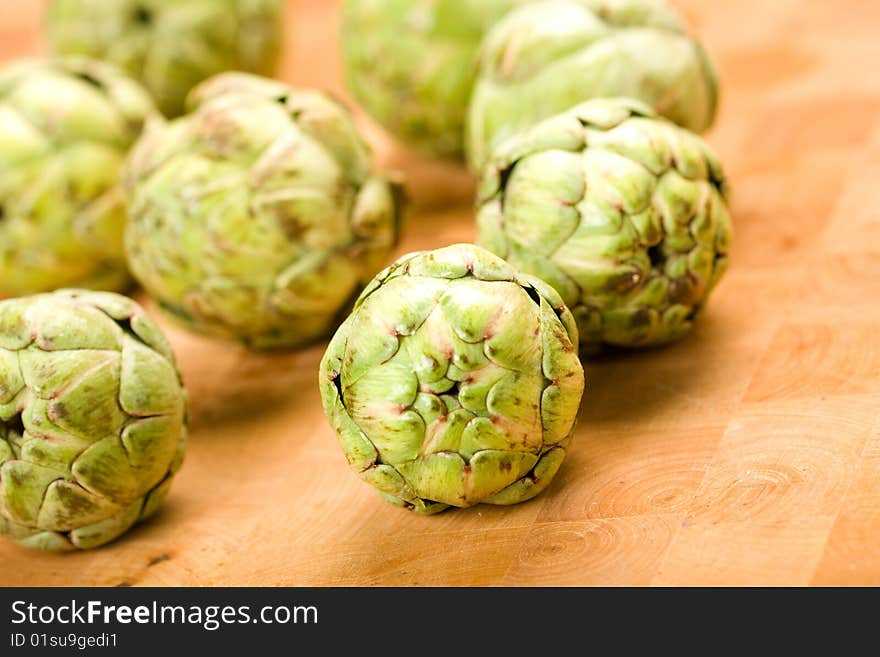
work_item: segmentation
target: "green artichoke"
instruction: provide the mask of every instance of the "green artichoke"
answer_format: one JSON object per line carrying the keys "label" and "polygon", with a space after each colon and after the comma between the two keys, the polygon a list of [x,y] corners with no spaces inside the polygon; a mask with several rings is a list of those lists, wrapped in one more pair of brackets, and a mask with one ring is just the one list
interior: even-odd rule
{"label": "green artichoke", "polygon": [[335,334],[321,363],[319,382],[324,409],[352,468],[391,502],[424,514],[481,503],[512,504],[532,498],[548,485],[562,463],[573,429],[584,385],[583,371],[577,355],[577,329],[571,314],[554,290],[538,279],[518,273],[513,267],[479,247],[463,244],[405,256],[378,275],[358,299],[353,312]]}
{"label": "green artichoke", "polygon": [[626,96],[646,102],[665,117],[697,133],[712,125],[717,105],[718,87],[716,72],[703,47],[687,35],[681,21],[663,0],[548,0],[512,11],[489,32],[484,41],[466,126],[466,145],[470,167],[477,171],[498,143],[538,122],[592,98]]}
{"label": "green artichoke", "polygon": [[342,42],[348,87],[367,112],[399,138],[432,155],[460,158],[463,152],[463,133],[467,104],[473,83],[476,54],[484,33],[513,7],[532,0],[345,0],[343,17]]}
{"label": "green artichoke", "polygon": [[148,94],[138,85],[110,66],[82,58],[68,58],[56,61],[32,60],[16,62],[0,70],[0,299],[71,286],[117,290],[128,284],[123,245],[125,211],[119,179],[122,162],[131,143],[139,136],[145,117],[154,110]]}
{"label": "green artichoke", "polygon": [[131,269],[144,288],[170,313],[196,331],[239,339],[252,348],[292,347],[330,333],[362,286],[384,265],[396,241],[399,205],[396,185],[370,173],[370,153],[345,109],[318,91],[292,89],[284,84],[246,74],[226,73],[197,86],[190,98],[191,113],[170,122],[153,120],[131,152],[126,177],[130,216],[126,242]]}
{"label": "green artichoke", "polygon": [[229,69],[269,75],[273,73],[279,60],[282,34],[282,0],[51,0],[46,25],[49,42],[56,53],[85,55],[113,62],[141,81],[153,95],[161,111],[169,117],[182,113],[187,92],[199,82]]}
{"label": "green artichoke", "polygon": [[0,302],[0,533],[30,547],[52,550],[88,549],[109,542],[157,510],[168,493],[173,476],[182,463],[185,443],[186,398],[170,347],[156,324],[130,299],[113,293],[68,290]]}
{"label": "green artichoke", "polygon": [[591,352],[603,344],[637,347],[664,343],[683,337],[725,270],[731,237],[727,184],[717,158],[701,138],[661,118],[648,106],[629,99],[600,99],[587,102],[501,144],[486,167],[479,190],[478,243],[524,271],[543,279],[557,290],[576,318],[582,347]]}

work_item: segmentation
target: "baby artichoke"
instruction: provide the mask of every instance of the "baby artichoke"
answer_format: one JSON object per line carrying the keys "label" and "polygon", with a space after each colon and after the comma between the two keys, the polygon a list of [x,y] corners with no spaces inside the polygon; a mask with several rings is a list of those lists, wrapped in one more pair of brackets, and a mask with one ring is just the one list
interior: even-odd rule
{"label": "baby artichoke", "polygon": [[589,101],[501,144],[486,167],[479,190],[478,243],[532,275],[539,276],[557,290],[577,320],[582,348],[591,352],[603,344],[633,347],[660,344],[683,337],[725,270],[731,237],[731,223],[727,206],[728,187],[716,156],[701,138],[661,118],[648,106],[626,98]]}
{"label": "baby artichoke", "polygon": [[577,330],[571,314],[551,287],[535,278],[518,273],[512,266],[477,246],[463,244],[407,255],[379,274],[363,292],[352,313],[333,337],[320,366],[320,387],[324,408],[352,468],[391,502],[424,514],[481,503],[512,504],[532,498],[546,488],[562,463],[573,429],[584,385],[583,371],[577,355]]}
{"label": "baby artichoke", "polygon": [[264,74],[274,73],[279,57],[282,33],[282,0],[51,0],[46,25],[50,43],[56,53],[85,55],[113,62],[141,81],[153,95],[161,111],[170,117],[183,112],[186,94],[193,86],[213,75],[229,70],[236,70]]}
{"label": "baby artichoke", "polygon": [[162,307],[194,330],[238,339],[253,348],[294,347],[331,332],[362,286],[383,266],[396,240],[399,209],[396,186],[370,172],[370,153],[345,109],[321,92],[295,89],[274,81],[247,74],[226,73],[200,84],[189,97],[191,113],[172,121],[153,120],[131,152],[126,175],[130,219],[125,241],[133,274]]}
{"label": "baby artichoke", "polygon": [[72,286],[115,290],[123,288],[129,281],[124,259],[123,238],[125,211],[119,179],[122,162],[131,143],[139,136],[145,117],[155,109],[146,91],[112,67],[82,58],[68,58],[56,61],[32,60],[16,62],[0,70],[0,299]]}
{"label": "baby artichoke", "polygon": [[476,54],[484,33],[509,10],[530,0],[346,0],[343,15],[342,42],[348,88],[368,113],[397,137],[431,155],[455,158],[462,157],[464,122],[467,104],[473,83]]}
{"label": "baby artichoke", "polygon": [[158,510],[182,461],[185,443],[186,398],[170,346],[154,322],[131,300],[113,293],[67,290],[0,302],[0,533],[30,547],[51,550],[91,549],[114,539]]}
{"label": "baby artichoke", "polygon": [[477,78],[468,114],[466,144],[470,166],[476,171],[486,161],[495,145],[539,121],[593,98],[623,96],[635,98],[650,104],[660,114],[693,131],[702,132],[712,124],[717,105],[718,87],[716,72],[703,47],[687,35],[683,23],[664,0],[549,0],[521,7],[505,16],[486,36],[480,56]]}

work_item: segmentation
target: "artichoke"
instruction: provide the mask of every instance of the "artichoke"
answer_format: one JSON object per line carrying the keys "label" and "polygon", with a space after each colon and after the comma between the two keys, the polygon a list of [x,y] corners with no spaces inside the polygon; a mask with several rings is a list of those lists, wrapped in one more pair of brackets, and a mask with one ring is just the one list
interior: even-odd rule
{"label": "artichoke", "polygon": [[477,77],[468,113],[466,145],[470,167],[477,171],[498,143],[542,120],[592,98],[624,96],[639,99],[653,106],[657,112],[686,128],[700,133],[713,123],[718,93],[717,73],[702,46],[687,35],[682,22],[663,0],[548,0],[512,11],[487,34],[480,56]]}
{"label": "artichoke", "polygon": [[70,286],[117,290],[128,284],[123,245],[125,214],[122,191],[119,183],[122,160],[154,106],[146,91],[112,67],[82,58],[68,58],[56,61],[30,60],[13,63],[0,71],[0,298],[30,294]]}
{"label": "artichoke", "polygon": [[86,549],[106,544],[158,510],[182,461],[185,442],[186,398],[169,344],[155,323],[131,300],[113,293],[67,290],[0,302],[0,532],[27,546],[50,550]]}
{"label": "artichoke", "polygon": [[583,371],[577,355],[577,330],[572,315],[555,292],[541,280],[518,273],[513,267],[479,247],[463,244],[405,256],[377,276],[361,295],[353,311],[334,336],[321,363],[319,383],[324,409],[352,468],[388,500],[423,514],[481,503],[512,504],[532,498],[547,487],[560,466],[571,437],[584,385]]}
{"label": "artichoke", "polygon": [[282,0],[51,0],[46,23],[48,38],[55,53],[91,56],[113,62],[141,81],[153,95],[160,110],[168,116],[175,116],[183,112],[186,95],[193,86],[211,76],[229,69],[264,74],[272,74],[278,64],[282,34]]}
{"label": "artichoke", "polygon": [[369,114],[396,136],[429,154],[460,159],[463,151],[463,133],[467,104],[473,83],[476,54],[484,33],[512,8],[531,0],[346,0],[343,12],[342,44],[348,88]]}
{"label": "artichoke", "polygon": [[727,184],[717,158],[701,138],[661,118],[647,105],[628,99],[600,99],[587,102],[501,144],[486,167],[478,193],[478,243],[528,273],[538,276],[556,289],[575,316],[583,349],[592,352],[604,344],[637,347],[664,343],[683,337],[725,270],[731,237]]}
{"label": "artichoke", "polygon": [[190,98],[191,113],[170,122],[153,120],[131,152],[126,174],[130,219],[125,239],[132,273],[161,306],[193,330],[238,339],[252,348],[292,347],[330,333],[362,286],[383,266],[396,241],[399,207],[396,185],[370,173],[370,153],[345,109],[321,92],[289,88],[284,84],[246,74],[226,73],[197,86]]}

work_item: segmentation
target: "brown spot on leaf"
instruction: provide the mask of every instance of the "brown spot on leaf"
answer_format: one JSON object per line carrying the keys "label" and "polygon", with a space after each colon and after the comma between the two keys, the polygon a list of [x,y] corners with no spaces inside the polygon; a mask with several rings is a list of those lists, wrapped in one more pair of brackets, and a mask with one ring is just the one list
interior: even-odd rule
{"label": "brown spot on leaf", "polygon": [[294,242],[299,241],[307,230],[307,226],[301,222],[298,216],[290,213],[285,205],[279,205],[275,214],[277,223],[289,241]]}
{"label": "brown spot on leaf", "polygon": [[75,494],[68,486],[59,486],[56,491],[57,496],[68,513],[70,517],[74,517],[82,512],[91,512],[95,504],[90,500],[80,495]]}
{"label": "brown spot on leaf", "polygon": [[29,477],[20,471],[12,470],[4,475],[13,483],[13,487],[20,487],[26,484],[29,478]]}
{"label": "brown spot on leaf", "polygon": [[641,274],[637,271],[626,271],[609,278],[606,286],[608,290],[617,293],[625,293],[634,288],[641,282]]}
{"label": "brown spot on leaf", "polygon": [[691,274],[687,276],[670,280],[668,295],[670,303],[687,305],[695,302],[697,295],[697,281]]}
{"label": "brown spot on leaf", "polygon": [[648,326],[651,322],[651,311],[646,308],[640,308],[633,315],[631,319],[631,327],[635,328]]}
{"label": "brown spot on leaf", "polygon": [[68,414],[65,404],[62,402],[52,402],[47,409],[47,413],[52,420],[55,421],[59,419],[64,419]]}

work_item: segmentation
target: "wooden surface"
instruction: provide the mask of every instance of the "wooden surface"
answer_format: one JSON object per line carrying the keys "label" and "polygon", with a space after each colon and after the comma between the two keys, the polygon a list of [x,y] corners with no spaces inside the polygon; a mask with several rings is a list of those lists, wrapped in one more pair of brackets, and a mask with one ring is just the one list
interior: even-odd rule
{"label": "wooden surface", "polygon": [[[880,584],[880,73],[880,4],[873,0],[834,2],[827,0],[679,0],[677,4],[719,62],[723,83],[723,108],[709,139],[718,150],[734,186],[735,239],[732,265],[691,338],[670,348],[586,362],[588,385],[573,446],[557,480],[540,498],[514,508],[479,507],[423,519],[387,504],[350,472],[321,411],[315,376],[323,346],[284,356],[259,356],[170,329],[191,393],[193,413],[189,454],[163,513],[116,543],[88,554],[47,555],[0,543],[0,585],[543,585]],[[410,178],[411,212],[401,252],[472,239],[472,183],[465,172],[408,154],[366,126],[382,166],[404,169]],[[335,41],[338,9],[334,1],[291,2],[289,43],[282,78],[299,84],[321,86],[342,94]],[[38,35],[40,3],[0,0],[0,60],[41,50]]]}

